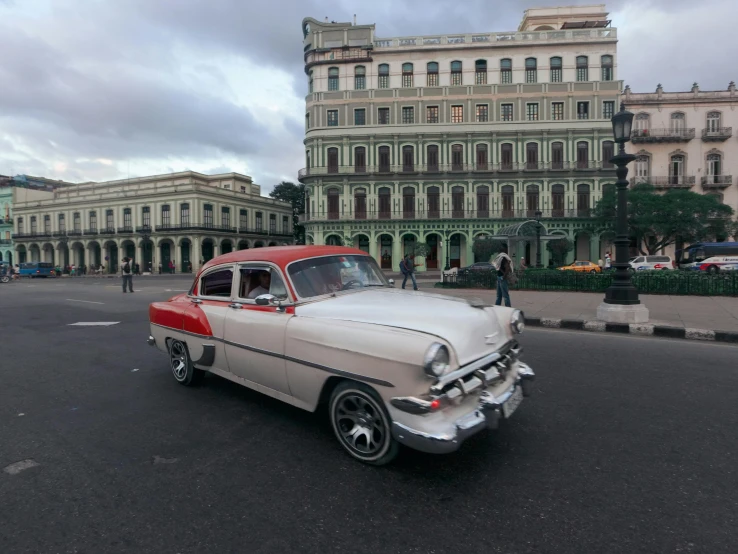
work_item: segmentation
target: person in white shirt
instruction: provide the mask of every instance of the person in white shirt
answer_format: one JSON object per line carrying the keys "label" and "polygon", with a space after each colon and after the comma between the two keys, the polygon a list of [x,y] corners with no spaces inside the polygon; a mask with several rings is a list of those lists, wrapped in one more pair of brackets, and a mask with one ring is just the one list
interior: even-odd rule
{"label": "person in white shirt", "polygon": [[259,280],[259,285],[252,290],[248,295],[248,299],[254,299],[261,295],[265,294],[269,294],[269,292],[271,281],[271,277],[269,271],[261,271],[258,276]]}

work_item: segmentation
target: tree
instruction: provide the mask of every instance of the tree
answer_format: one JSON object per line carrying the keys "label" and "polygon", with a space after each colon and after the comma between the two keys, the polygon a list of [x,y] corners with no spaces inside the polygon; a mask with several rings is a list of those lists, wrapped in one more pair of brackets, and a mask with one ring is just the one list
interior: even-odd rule
{"label": "tree", "polygon": [[503,246],[506,246],[506,242],[502,240],[492,239],[488,237],[477,237],[472,244],[472,250],[476,258],[483,261],[489,261],[492,257],[494,255],[502,251]]}
{"label": "tree", "polygon": [[290,203],[293,211],[293,236],[296,244],[305,244],[305,230],[304,225],[299,222],[299,215],[305,214],[305,185],[301,184],[297,185],[293,183],[283,181],[274,187],[269,196],[275,199]]}
{"label": "tree", "polygon": [[[628,205],[628,224],[629,232],[635,239],[640,254],[654,254],[679,240],[686,242],[695,242],[730,236],[735,232],[732,207],[723,204],[719,198],[711,195],[705,195],[682,189],[670,190],[660,195],[651,184],[640,184],[632,187],[629,192]],[[616,216],[616,192],[613,187],[608,187],[595,209],[595,222],[601,231],[614,231]]]}
{"label": "tree", "polygon": [[546,248],[551,254],[555,265],[562,266],[560,265],[565,265],[568,253],[574,249],[574,245],[572,241],[564,237],[547,241]]}

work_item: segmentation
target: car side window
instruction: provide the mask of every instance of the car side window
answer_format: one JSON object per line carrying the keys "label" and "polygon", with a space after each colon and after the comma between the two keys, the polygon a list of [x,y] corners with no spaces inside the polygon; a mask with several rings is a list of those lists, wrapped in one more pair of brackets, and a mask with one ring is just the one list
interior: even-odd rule
{"label": "car side window", "polygon": [[231,293],[233,278],[233,269],[229,267],[211,272],[202,277],[200,288],[200,295],[203,296],[227,298],[231,298]]}
{"label": "car side window", "polygon": [[644,263],[644,258],[642,257],[637,257],[634,261],[633,263]]}
{"label": "car side window", "polygon": [[263,294],[270,294],[281,300],[286,300],[288,296],[287,290],[283,280],[279,272],[268,266],[252,266],[239,268],[240,279],[238,289],[238,298],[246,300],[254,300],[259,296]]}

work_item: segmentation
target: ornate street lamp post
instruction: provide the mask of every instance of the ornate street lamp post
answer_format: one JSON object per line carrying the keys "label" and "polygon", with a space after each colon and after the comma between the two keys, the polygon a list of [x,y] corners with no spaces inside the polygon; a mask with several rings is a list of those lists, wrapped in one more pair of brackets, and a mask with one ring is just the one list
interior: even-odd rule
{"label": "ornate street lamp post", "polygon": [[629,243],[628,224],[628,182],[626,178],[628,173],[627,165],[635,159],[634,155],[625,153],[625,143],[630,141],[633,117],[633,113],[627,111],[621,102],[620,111],[612,117],[614,140],[619,145],[618,154],[609,161],[616,165],[617,211],[615,249],[616,257],[614,265],[615,273],[611,286],[607,289],[604,301],[598,309],[598,318],[606,321],[622,323],[642,323],[648,321],[648,310],[640,303],[638,291],[632,284],[630,269],[628,261],[629,257],[628,250]]}
{"label": "ornate street lamp post", "polygon": [[450,271],[450,235],[450,231],[446,231],[446,258],[445,271]]}
{"label": "ornate street lamp post", "polygon": [[536,238],[537,242],[536,255],[536,268],[541,268],[543,267],[541,259],[541,225],[540,220],[543,213],[539,210],[535,211],[536,223]]}

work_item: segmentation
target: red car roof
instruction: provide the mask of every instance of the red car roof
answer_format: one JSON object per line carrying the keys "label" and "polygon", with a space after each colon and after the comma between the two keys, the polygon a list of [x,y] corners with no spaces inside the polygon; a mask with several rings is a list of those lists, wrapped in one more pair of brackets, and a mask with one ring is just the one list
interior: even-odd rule
{"label": "red car roof", "polygon": [[320,256],[335,255],[358,255],[369,256],[365,251],[353,248],[337,246],[294,245],[292,246],[285,246],[254,248],[236,251],[216,257],[205,264],[201,270],[224,263],[252,262],[270,262],[276,264],[284,271],[287,265],[293,261]]}

